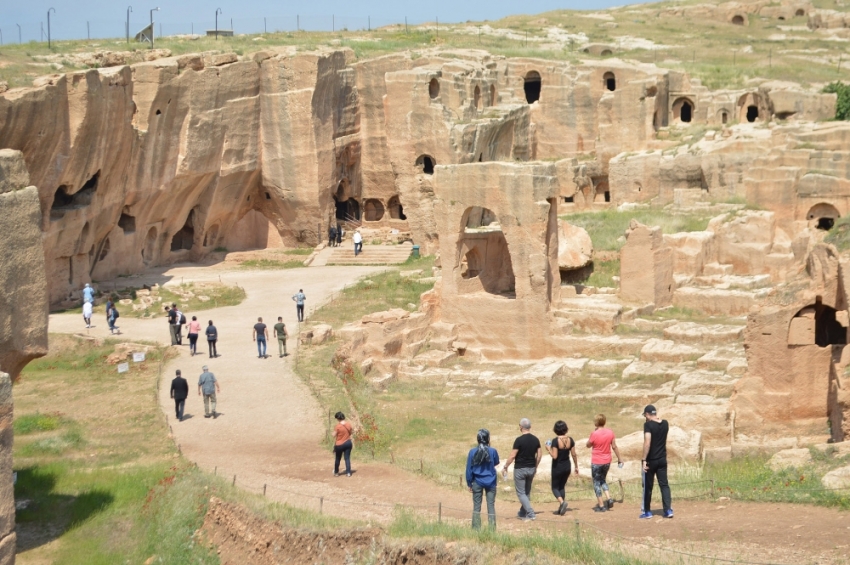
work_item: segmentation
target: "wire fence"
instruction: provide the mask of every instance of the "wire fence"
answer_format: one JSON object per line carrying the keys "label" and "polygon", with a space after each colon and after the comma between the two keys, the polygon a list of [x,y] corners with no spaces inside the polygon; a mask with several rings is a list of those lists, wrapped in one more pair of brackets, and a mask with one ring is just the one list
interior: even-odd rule
{"label": "wire fence", "polygon": [[[386,28],[409,31],[410,27],[434,22],[439,18],[413,18],[402,15],[390,16],[384,15],[298,14],[255,16],[231,16],[227,14],[219,15],[217,23],[213,11],[207,16],[202,16],[195,20],[171,21],[154,15],[154,30],[157,37],[180,35],[203,35],[216,29],[230,31],[236,34],[252,34],[307,31],[312,32],[373,31]],[[53,40],[105,39],[130,37],[131,40],[151,23],[146,9],[130,14],[128,33],[126,13],[122,9],[115,18],[82,20],[77,17],[70,21],[65,19],[62,14],[51,14],[50,35]],[[3,44],[47,41],[48,28],[45,14],[44,21],[13,23],[5,22],[0,28]]]}

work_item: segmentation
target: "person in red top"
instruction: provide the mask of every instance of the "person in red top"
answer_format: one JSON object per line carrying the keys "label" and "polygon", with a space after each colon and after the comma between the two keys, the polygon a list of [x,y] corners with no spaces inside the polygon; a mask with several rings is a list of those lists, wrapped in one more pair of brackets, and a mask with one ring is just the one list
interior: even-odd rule
{"label": "person in red top", "polygon": [[[618,462],[621,466],[622,460],[616,442],[614,432],[608,428],[605,428],[606,418],[604,414],[597,414],[594,418],[595,431],[591,433],[586,443],[587,448],[592,448],[591,469],[591,474],[598,505],[594,508],[594,512],[604,512],[613,508],[614,502],[610,495],[606,478],[612,461],[611,450],[616,454]],[[603,491],[606,498],[604,502],[602,497]]]}
{"label": "person in red top", "polygon": [[353,429],[350,423],[345,420],[345,415],[341,412],[336,412],[335,417],[338,422],[334,430],[335,438],[334,451],[335,457],[334,476],[338,478],[340,463],[344,455],[346,470],[346,477],[352,477],[350,461],[350,456],[353,445],[352,440]]}

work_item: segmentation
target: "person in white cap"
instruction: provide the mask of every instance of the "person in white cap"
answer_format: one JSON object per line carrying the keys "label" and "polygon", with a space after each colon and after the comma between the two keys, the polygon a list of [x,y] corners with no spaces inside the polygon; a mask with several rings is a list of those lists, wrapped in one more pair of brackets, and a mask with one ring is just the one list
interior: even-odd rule
{"label": "person in white cap", "polygon": [[663,514],[664,518],[673,518],[671,495],[667,476],[666,441],[669,429],[668,421],[658,418],[656,408],[652,405],[647,405],[642,413],[645,418],[644,429],[644,440],[642,462],[643,496],[640,519],[650,519],[654,516],[651,511],[651,501],[654,479],[657,478],[662,500]]}
{"label": "person in white cap", "polygon": [[82,292],[83,298],[84,303],[93,303],[94,295],[94,290],[89,283],[86,283],[84,288]]}

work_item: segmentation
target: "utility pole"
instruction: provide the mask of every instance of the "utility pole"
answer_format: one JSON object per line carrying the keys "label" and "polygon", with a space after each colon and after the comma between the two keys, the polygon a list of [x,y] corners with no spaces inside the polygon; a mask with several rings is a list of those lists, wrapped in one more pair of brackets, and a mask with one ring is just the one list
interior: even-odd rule
{"label": "utility pole", "polygon": [[90,40],[90,23],[91,22],[87,21],[87,39]]}
{"label": "utility pole", "polygon": [[127,30],[126,37],[127,42],[129,45],[130,18],[130,14],[132,11],[132,6],[128,6],[127,10],[126,29]]}
{"label": "utility pole", "polygon": [[153,49],[155,41],[154,36],[154,30],[153,11],[158,11],[161,9],[158,7],[150,10],[150,35],[151,33],[150,41],[151,49]]}
{"label": "utility pole", "polygon": [[55,8],[50,7],[47,13],[48,33],[48,47],[51,48],[51,32],[50,19],[50,15],[51,11],[55,13]]}
{"label": "utility pole", "polygon": [[264,33],[267,34],[267,24],[266,17],[264,17]]}
{"label": "utility pole", "polygon": [[221,8],[217,8],[215,15],[215,39],[217,42],[218,38],[218,15],[222,12]]}
{"label": "utility pole", "polygon": [[22,43],[22,39],[21,28],[20,24],[16,24],[17,28],[18,26],[19,36],[19,44]]}

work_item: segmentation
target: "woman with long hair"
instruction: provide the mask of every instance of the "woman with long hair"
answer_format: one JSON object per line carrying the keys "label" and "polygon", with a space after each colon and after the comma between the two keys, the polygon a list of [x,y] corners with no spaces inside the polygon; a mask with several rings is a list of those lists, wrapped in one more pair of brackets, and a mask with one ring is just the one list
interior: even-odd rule
{"label": "woman with long hair", "polygon": [[579,474],[574,438],[567,436],[568,426],[564,421],[558,420],[554,425],[553,430],[556,435],[554,439],[547,441],[547,447],[552,458],[551,481],[552,491],[559,503],[558,514],[562,516],[566,513],[568,505],[565,498],[565,490],[567,481],[573,470],[569,459],[572,458],[575,474]]}

